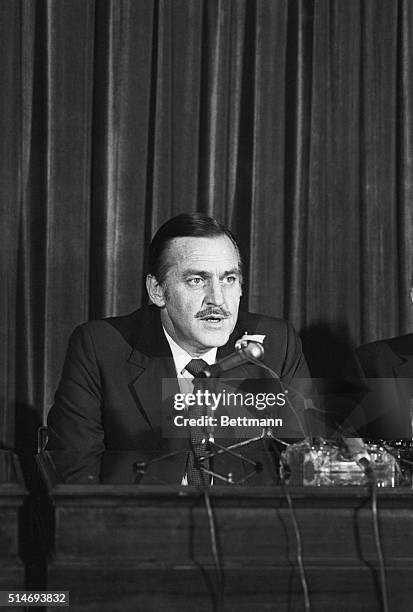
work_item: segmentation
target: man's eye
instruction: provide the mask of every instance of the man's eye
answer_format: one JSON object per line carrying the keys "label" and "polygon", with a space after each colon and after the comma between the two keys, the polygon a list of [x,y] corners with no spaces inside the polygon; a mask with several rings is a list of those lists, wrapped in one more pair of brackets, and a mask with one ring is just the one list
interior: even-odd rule
{"label": "man's eye", "polygon": [[202,286],[203,282],[204,282],[203,278],[199,277],[192,277],[187,280],[188,285],[194,287],[198,286]]}
{"label": "man's eye", "polygon": [[230,285],[235,283],[237,279],[237,277],[235,275],[225,276],[224,281],[225,283]]}

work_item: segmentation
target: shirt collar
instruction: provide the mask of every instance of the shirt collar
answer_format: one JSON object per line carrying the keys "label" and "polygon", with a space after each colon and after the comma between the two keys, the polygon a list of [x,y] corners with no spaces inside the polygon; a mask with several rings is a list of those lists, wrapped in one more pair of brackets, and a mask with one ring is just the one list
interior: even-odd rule
{"label": "shirt collar", "polygon": [[[162,327],[166,338],[169,344],[173,357],[176,370],[178,376],[181,376],[185,370],[186,366],[193,357],[188,353],[180,346],[175,342],[165,329],[163,325]],[[214,364],[216,360],[217,348],[218,347],[214,347],[200,357],[209,365]]]}

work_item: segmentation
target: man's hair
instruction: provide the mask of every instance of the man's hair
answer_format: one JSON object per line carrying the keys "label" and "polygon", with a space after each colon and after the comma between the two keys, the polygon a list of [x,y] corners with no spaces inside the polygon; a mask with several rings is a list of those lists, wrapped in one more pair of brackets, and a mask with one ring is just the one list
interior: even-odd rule
{"label": "man's hair", "polygon": [[230,239],[234,246],[238,255],[240,270],[241,270],[242,263],[238,245],[231,231],[213,218],[198,212],[192,213],[183,213],[172,218],[160,227],[153,238],[149,247],[149,260],[148,265],[150,274],[155,277],[160,284],[164,284],[169,266],[167,255],[170,242],[175,238],[184,237],[216,237],[224,235]]}

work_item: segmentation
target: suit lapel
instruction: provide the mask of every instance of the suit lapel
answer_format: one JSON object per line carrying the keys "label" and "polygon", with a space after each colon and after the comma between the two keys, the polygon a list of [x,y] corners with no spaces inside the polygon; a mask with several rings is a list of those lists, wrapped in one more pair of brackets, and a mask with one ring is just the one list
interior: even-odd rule
{"label": "suit lapel", "polygon": [[171,392],[179,391],[174,363],[169,345],[163,332],[158,309],[152,307],[145,309],[138,329],[134,331],[133,348],[128,360],[135,370],[135,375],[129,383],[129,388],[135,403],[138,409],[154,434],[160,435],[163,393],[163,379],[170,379]]}
{"label": "suit lapel", "polygon": [[[129,386],[132,396],[139,410],[152,430],[161,426],[161,407],[163,399],[163,394],[165,390],[169,392],[178,392],[179,390],[176,379],[176,374],[174,364],[172,357],[146,357],[144,365],[138,365],[138,352],[134,350],[129,361],[137,366],[137,375],[131,382]],[[170,383],[163,382],[167,378]]]}

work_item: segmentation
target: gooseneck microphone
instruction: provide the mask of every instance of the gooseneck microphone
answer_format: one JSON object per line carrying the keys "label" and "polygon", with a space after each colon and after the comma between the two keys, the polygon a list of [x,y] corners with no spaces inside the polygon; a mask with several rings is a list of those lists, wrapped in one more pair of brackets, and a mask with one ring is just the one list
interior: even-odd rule
{"label": "gooseneck microphone", "polygon": [[236,346],[241,346],[235,352],[223,358],[214,364],[204,369],[199,376],[206,378],[213,378],[221,376],[222,374],[231,370],[251,360],[259,360],[263,359],[264,353],[264,346],[259,342],[253,341],[249,341],[240,345],[238,340]]}

